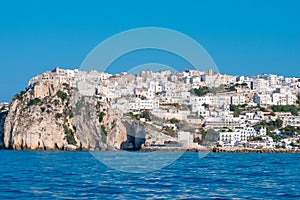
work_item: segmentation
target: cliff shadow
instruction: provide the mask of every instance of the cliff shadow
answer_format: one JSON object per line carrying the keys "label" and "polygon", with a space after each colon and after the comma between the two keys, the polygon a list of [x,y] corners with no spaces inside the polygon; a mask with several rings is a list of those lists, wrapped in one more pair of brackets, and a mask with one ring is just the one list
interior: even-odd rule
{"label": "cliff shadow", "polygon": [[4,149],[5,148],[4,141],[4,127],[6,116],[7,118],[8,111],[4,112],[1,112],[0,115],[0,149]]}
{"label": "cliff shadow", "polygon": [[125,142],[121,143],[121,145],[120,149],[123,150],[132,151],[136,151],[140,150],[145,143],[146,139],[146,134],[145,127],[139,123],[134,121],[132,122],[124,121],[123,124],[125,125],[126,129],[127,139]]}

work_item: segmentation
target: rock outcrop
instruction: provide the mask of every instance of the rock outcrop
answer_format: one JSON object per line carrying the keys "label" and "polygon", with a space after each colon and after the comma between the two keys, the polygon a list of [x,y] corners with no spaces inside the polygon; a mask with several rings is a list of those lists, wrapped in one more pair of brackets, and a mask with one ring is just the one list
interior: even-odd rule
{"label": "rock outcrop", "polygon": [[57,68],[50,72],[46,72],[31,79],[28,84],[28,88],[15,96],[10,104],[6,104],[4,109],[0,111],[0,148],[22,150],[22,149],[35,150],[117,150],[121,149],[126,150],[138,150],[146,146],[151,146],[151,144],[162,144],[176,139],[163,133],[160,126],[150,121],[142,121],[129,117],[116,109],[122,109],[115,106],[117,100],[109,97],[106,93],[108,90],[101,88],[101,84],[102,79],[108,81],[108,75],[99,73],[89,72],[81,72],[77,70],[64,70]]}
{"label": "rock outcrop", "polygon": [[146,133],[145,126],[140,124],[139,122],[127,120],[124,120],[124,122],[126,129],[127,137],[127,141],[123,142],[121,145],[121,149],[126,150],[140,150],[145,143],[146,139]]}
{"label": "rock outcrop", "polygon": [[72,101],[73,106],[72,113],[74,113],[74,118],[71,120],[76,128],[76,136],[79,141],[79,145],[80,149],[99,150],[117,150],[121,148],[121,143],[127,140],[126,129],[124,125],[121,121],[122,114],[117,111],[118,110],[111,109],[107,103],[103,102],[99,98],[95,97],[84,97],[78,94],[73,96]]}
{"label": "rock outcrop", "polygon": [[7,116],[8,112],[8,105],[6,104],[0,104],[0,149],[4,149],[4,126],[5,120]]}
{"label": "rock outcrop", "polygon": [[3,114],[5,118],[4,130],[0,134],[2,133],[2,140],[6,149],[53,150],[109,150],[120,149],[121,143],[127,140],[126,131],[125,126],[121,123],[120,114],[110,108],[108,104],[95,97],[84,97],[79,94],[76,89],[65,84],[54,90],[47,92],[48,96],[37,98],[33,88],[15,96],[11,104],[7,113]]}

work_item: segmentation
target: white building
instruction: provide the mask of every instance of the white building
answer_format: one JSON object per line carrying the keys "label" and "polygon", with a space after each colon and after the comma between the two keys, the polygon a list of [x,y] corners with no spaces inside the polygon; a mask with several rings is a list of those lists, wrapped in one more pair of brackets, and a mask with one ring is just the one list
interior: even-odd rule
{"label": "white building", "polygon": [[234,105],[241,105],[246,103],[245,96],[241,95],[237,95],[239,96],[231,96],[231,104]]}
{"label": "white building", "polygon": [[219,142],[222,142],[226,144],[229,144],[230,146],[234,146],[236,142],[241,142],[246,141],[246,137],[242,136],[242,133],[238,131],[234,131],[236,132],[220,132],[219,135]]}
{"label": "white building", "polygon": [[[222,143],[228,144],[232,146],[236,144],[237,143],[243,143],[247,142],[247,138],[251,136],[256,136],[256,132],[253,127],[245,127],[242,129],[238,129],[232,132],[219,132],[219,142],[224,142]],[[264,136],[264,129],[262,129],[262,136]]]}
{"label": "white building", "polygon": [[270,95],[268,94],[256,94],[255,96],[254,94],[254,99],[253,99],[255,103],[257,103],[259,105],[271,105],[272,103],[272,99]]}
{"label": "white building", "polygon": [[155,98],[156,99],[143,99],[143,100],[139,98],[130,98],[129,101],[129,110],[135,111],[140,110],[149,110],[158,109],[159,107],[159,99]]}
{"label": "white building", "polygon": [[186,145],[191,145],[193,142],[193,134],[189,133],[191,132],[186,132],[180,131],[178,133],[178,141]]}
{"label": "white building", "polygon": [[261,136],[266,136],[267,132],[266,127],[262,127],[261,129],[260,127],[259,134]]}
{"label": "white building", "polygon": [[258,92],[260,92],[267,91],[269,88],[269,82],[267,80],[259,78],[255,79],[252,82],[252,89]]}

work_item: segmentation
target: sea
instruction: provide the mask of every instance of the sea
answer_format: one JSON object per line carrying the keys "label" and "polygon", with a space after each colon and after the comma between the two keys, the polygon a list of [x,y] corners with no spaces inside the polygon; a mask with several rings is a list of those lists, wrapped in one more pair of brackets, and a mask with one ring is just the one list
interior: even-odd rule
{"label": "sea", "polygon": [[[109,162],[100,159],[91,152],[11,151],[0,151],[0,199],[122,199],[251,199],[300,199],[300,154],[278,153],[279,154],[265,153],[208,153],[201,156],[197,153],[183,153],[171,161],[161,165],[153,164],[151,158],[148,162],[143,159],[147,154],[140,152],[132,154],[138,164],[129,163],[132,168],[122,168],[124,160],[120,160],[121,154],[117,152],[98,152],[97,155],[103,158],[110,158]],[[166,152],[155,153],[156,158],[171,158],[170,154]],[[143,171],[137,166],[156,166]],[[110,161],[116,165],[109,164]]]}

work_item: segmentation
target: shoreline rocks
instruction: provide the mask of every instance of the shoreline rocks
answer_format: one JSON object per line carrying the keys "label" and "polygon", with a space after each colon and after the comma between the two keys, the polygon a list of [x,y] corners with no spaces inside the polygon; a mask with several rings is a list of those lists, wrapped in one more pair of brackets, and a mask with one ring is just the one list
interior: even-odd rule
{"label": "shoreline rocks", "polygon": [[[221,153],[300,153],[300,150],[284,149],[261,149],[239,148],[225,148],[215,147],[211,149],[195,148],[190,148],[170,147],[144,147],[138,150],[133,150],[131,151],[140,152],[190,152]],[[36,148],[38,149],[26,148],[4,149],[1,150],[18,151],[71,151],[75,152],[96,151],[123,151],[121,150],[110,150],[92,149],[94,150],[84,148],[80,149],[73,145],[68,145],[61,149],[55,148],[51,149],[51,148],[44,149]]]}
{"label": "shoreline rocks", "polygon": [[212,152],[221,153],[300,153],[300,150],[286,149],[280,148],[282,149],[260,149],[242,148],[230,148],[214,147],[212,150]]}

